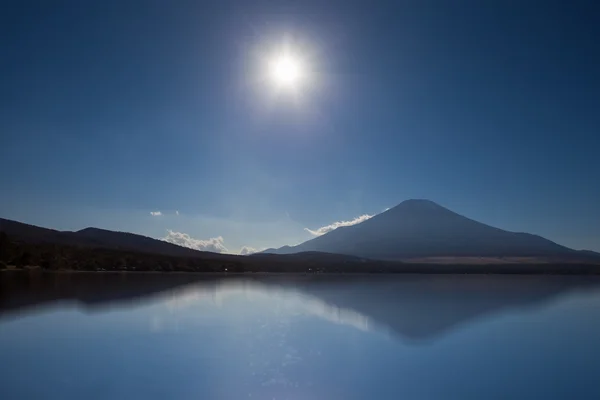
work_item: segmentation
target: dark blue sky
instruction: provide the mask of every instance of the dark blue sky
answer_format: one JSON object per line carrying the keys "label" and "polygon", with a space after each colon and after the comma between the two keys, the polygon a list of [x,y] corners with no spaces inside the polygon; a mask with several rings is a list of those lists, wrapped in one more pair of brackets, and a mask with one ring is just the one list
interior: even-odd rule
{"label": "dark blue sky", "polygon": [[[378,213],[408,198],[428,198],[465,215],[502,228],[537,233],[572,247],[600,249],[600,8],[593,2],[421,1],[217,1],[78,1],[4,1],[0,18],[0,160],[0,216],[61,229],[79,229],[90,225],[163,237],[168,228],[201,240],[223,236],[224,245],[232,252],[244,245],[260,248],[298,243],[311,237],[303,228],[315,229],[337,221]],[[308,61],[313,84],[302,89],[300,99],[288,93],[273,94],[273,85],[260,80],[262,57],[285,42]]]}

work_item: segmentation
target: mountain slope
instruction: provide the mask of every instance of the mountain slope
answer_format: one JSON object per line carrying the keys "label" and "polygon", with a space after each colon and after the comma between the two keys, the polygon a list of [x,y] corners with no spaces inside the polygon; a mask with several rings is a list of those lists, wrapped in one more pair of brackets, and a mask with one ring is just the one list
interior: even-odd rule
{"label": "mountain slope", "polygon": [[15,221],[0,218],[0,232],[4,232],[11,237],[27,243],[66,245],[97,248],[124,250],[172,256],[192,257],[199,256],[206,253],[172,244],[167,242],[136,234],[112,231],[95,228],[87,228],[76,232],[66,231],[59,231],[35,226]]}
{"label": "mountain slope", "polygon": [[429,200],[408,200],[357,225],[339,228],[296,246],[278,249],[273,252],[280,255],[303,251],[317,251],[344,254],[367,258],[385,260],[424,257],[530,257],[534,256],[549,257],[574,255],[579,253],[536,235],[511,232],[492,227],[457,214]]}

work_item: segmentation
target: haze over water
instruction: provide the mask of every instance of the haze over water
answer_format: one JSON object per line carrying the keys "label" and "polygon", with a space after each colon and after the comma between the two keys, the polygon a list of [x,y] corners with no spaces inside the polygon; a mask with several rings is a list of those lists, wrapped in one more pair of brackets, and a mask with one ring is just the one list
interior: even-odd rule
{"label": "haze over water", "polygon": [[71,276],[67,283],[56,280],[43,291],[39,283],[3,297],[0,318],[0,352],[4,360],[0,368],[0,399],[135,399],[243,399],[410,399],[600,398],[600,359],[594,353],[600,344],[600,280],[574,277],[436,276],[406,276],[379,278],[340,278],[274,277],[218,280],[213,278],[160,275],[153,277],[108,275]]}

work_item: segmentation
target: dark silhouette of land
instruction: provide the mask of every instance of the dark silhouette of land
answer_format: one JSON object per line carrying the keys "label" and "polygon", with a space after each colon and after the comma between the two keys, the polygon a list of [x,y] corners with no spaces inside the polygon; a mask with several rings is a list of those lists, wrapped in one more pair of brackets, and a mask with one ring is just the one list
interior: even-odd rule
{"label": "dark silhouette of land", "polygon": [[16,271],[3,273],[0,282],[0,316],[48,305],[58,301],[73,301],[90,311],[99,310],[110,305],[133,305],[146,301],[150,298],[185,287],[192,291],[214,292],[229,282],[259,283],[261,288],[280,287],[292,289],[322,301],[335,309],[352,311],[366,317],[369,323],[407,339],[420,341],[433,339],[461,326],[499,313],[539,306],[570,293],[600,289],[600,277],[528,276],[524,277],[469,275],[400,275],[390,278],[374,276],[307,275],[303,276],[276,275],[222,276],[199,274],[49,273],[45,272],[31,273]]}
{"label": "dark silhouette of land", "polygon": [[59,231],[35,226],[15,221],[0,218],[0,230],[15,240],[25,243],[30,243],[44,245],[59,245],[120,250],[178,257],[189,257],[200,256],[203,252],[176,245],[168,242],[132,233],[118,232],[95,228],[87,228],[76,232],[66,231]]}
{"label": "dark silhouette of land", "polygon": [[466,218],[427,200],[408,200],[389,210],[357,225],[340,228],[297,246],[274,249],[250,256],[240,256],[198,251],[141,235],[90,228],[74,232],[63,232],[0,218],[0,269],[40,268],[51,271],[139,271],[227,273],[257,272],[348,273],[535,273],[592,274],[600,272],[600,254],[589,251],[578,251],[562,246],[536,235],[508,232]]}

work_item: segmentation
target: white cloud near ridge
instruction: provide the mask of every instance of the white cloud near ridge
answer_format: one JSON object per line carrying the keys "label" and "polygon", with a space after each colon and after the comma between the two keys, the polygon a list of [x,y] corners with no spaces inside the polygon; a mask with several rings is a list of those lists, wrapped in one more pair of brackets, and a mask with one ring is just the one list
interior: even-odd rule
{"label": "white cloud near ridge", "polygon": [[193,238],[188,234],[182,232],[178,232],[168,229],[165,237],[161,238],[161,240],[184,247],[190,248],[195,250],[222,253],[244,255],[248,255],[260,252],[265,248],[256,248],[249,246],[242,246],[239,252],[230,252],[225,245],[225,239],[221,236],[211,238],[206,240]]}
{"label": "white cloud near ridge", "polygon": [[260,251],[262,251],[249,246],[243,246],[240,250],[239,254],[242,255],[248,255],[256,253]]}
{"label": "white cloud near ridge", "polygon": [[308,228],[304,228],[306,231],[315,236],[320,236],[336,229],[340,227],[350,226],[358,224],[367,220],[373,217],[374,215],[365,214],[348,221],[338,221],[328,225],[319,228],[315,230],[312,230]]}
{"label": "white cloud near ridge", "polygon": [[213,252],[218,253],[229,253],[229,250],[225,246],[223,237],[220,236],[206,240],[192,238],[191,236],[185,233],[172,231],[173,230],[167,230],[167,235],[161,240],[171,243],[196,250]]}
{"label": "white cloud near ridge", "polygon": [[160,211],[152,211],[149,213],[153,216],[161,216],[162,214],[162,212]]}

